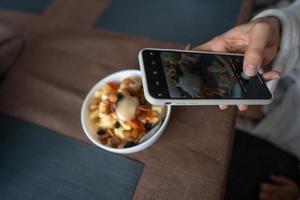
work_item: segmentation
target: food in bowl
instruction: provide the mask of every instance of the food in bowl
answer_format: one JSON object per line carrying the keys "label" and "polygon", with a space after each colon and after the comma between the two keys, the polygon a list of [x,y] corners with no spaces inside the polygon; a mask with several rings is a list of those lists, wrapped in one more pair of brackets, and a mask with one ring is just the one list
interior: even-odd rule
{"label": "food in bowl", "polygon": [[103,144],[109,147],[116,148],[126,148],[134,146],[140,142],[148,132],[160,122],[164,111],[164,107],[152,105],[147,102],[144,96],[141,80],[139,77],[128,77],[119,82],[110,82],[106,83],[100,88],[94,92],[92,101],[89,106],[89,117],[94,127],[95,127],[98,140]]}

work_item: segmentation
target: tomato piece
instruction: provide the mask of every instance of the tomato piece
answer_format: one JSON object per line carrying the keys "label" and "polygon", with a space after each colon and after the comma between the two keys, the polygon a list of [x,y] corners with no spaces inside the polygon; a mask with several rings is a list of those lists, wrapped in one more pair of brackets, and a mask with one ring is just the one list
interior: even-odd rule
{"label": "tomato piece", "polygon": [[117,91],[119,87],[119,84],[114,82],[108,82],[107,84],[115,91]]}
{"label": "tomato piece", "polygon": [[130,126],[134,129],[138,130],[139,128],[139,121],[137,120],[132,119],[132,120],[127,121]]}
{"label": "tomato piece", "polygon": [[139,120],[139,131],[141,132],[145,132],[146,130],[145,125],[141,122]]}
{"label": "tomato piece", "polygon": [[154,117],[151,111],[149,112],[147,112],[146,119],[150,120],[154,118]]}
{"label": "tomato piece", "polygon": [[138,120],[132,119],[133,120],[129,120],[128,123],[132,128],[141,132],[146,131],[145,125],[143,123]]}

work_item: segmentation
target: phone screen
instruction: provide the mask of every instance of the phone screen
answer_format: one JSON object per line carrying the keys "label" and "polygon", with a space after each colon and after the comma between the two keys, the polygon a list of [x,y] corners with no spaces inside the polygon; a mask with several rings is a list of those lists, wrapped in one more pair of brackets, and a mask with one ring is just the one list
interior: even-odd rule
{"label": "phone screen", "polygon": [[237,55],[226,55],[206,53],[198,53],[171,51],[147,50],[143,52],[145,69],[146,69],[148,85],[150,84],[150,93],[159,98],[188,99],[262,99],[271,98],[271,95],[260,75],[255,76],[250,78],[244,75],[242,71],[243,60],[243,56]]}

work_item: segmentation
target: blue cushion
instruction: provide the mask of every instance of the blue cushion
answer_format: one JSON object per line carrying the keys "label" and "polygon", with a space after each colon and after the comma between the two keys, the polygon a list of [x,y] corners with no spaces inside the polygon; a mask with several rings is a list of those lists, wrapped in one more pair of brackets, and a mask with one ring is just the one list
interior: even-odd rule
{"label": "blue cushion", "polygon": [[42,13],[48,5],[52,0],[0,0],[0,8],[3,9],[15,10],[20,11],[36,13]]}
{"label": "blue cushion", "polygon": [[195,45],[206,41],[214,36],[222,33],[234,25],[240,5],[240,0],[233,0],[229,1],[219,0],[112,0],[104,11],[94,23],[95,27],[113,31],[129,33],[137,35],[150,37],[183,44],[190,43]]}
{"label": "blue cushion", "polygon": [[143,164],[137,162],[102,150],[95,146],[86,144],[77,140],[69,138],[39,126],[2,114],[0,114],[0,194],[1,200],[34,200],[32,199],[45,200],[62,199],[67,200],[71,199],[82,200],[117,200],[122,199],[127,200],[132,199],[139,177],[143,169]]}

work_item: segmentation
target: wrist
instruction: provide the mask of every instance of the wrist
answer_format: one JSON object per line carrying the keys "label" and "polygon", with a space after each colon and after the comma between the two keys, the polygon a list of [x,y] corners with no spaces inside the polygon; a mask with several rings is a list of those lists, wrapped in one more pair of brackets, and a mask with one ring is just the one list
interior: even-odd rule
{"label": "wrist", "polygon": [[280,19],[274,16],[269,16],[271,17],[265,17],[268,18],[268,19],[272,25],[272,26],[276,32],[278,36],[278,43],[277,54],[280,49],[281,34],[282,32],[281,26],[282,27],[280,20]]}
{"label": "wrist", "polygon": [[278,32],[279,36],[280,39],[281,35],[281,23],[280,19],[274,16],[269,16],[271,17],[265,17],[268,18],[269,21],[277,32]]}
{"label": "wrist", "polygon": [[277,48],[277,52],[278,52],[280,48],[281,38],[281,27],[282,27],[280,19],[275,16],[268,16],[264,17],[258,18],[252,21],[255,23],[262,23],[268,26],[270,29],[273,36],[272,44],[274,44]]}

